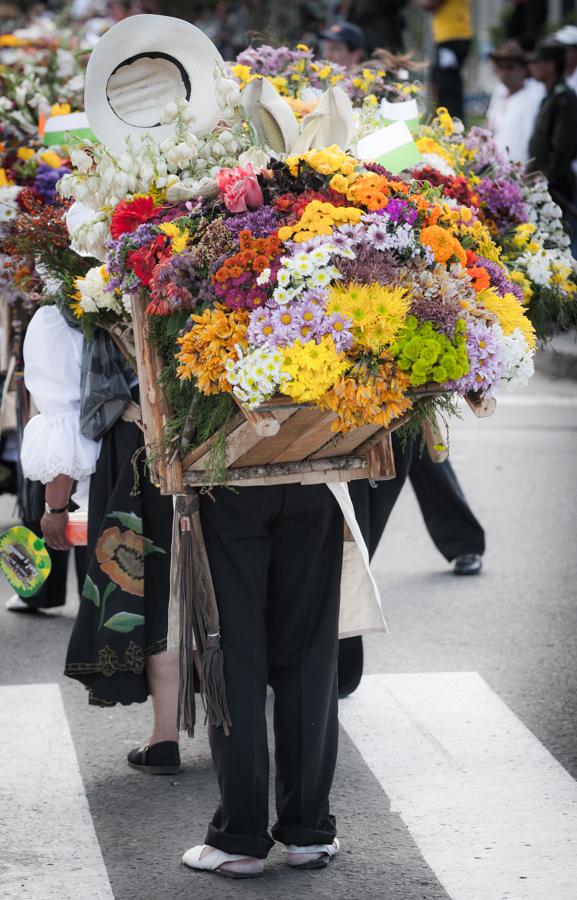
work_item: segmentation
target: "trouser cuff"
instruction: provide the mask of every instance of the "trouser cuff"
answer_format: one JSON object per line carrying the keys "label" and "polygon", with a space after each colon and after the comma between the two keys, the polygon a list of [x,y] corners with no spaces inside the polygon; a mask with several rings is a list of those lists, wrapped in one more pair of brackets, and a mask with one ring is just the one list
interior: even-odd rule
{"label": "trouser cuff", "polygon": [[204,843],[227,853],[244,855],[261,859],[265,859],[274,843],[271,837],[267,833],[263,836],[259,835],[251,835],[233,834],[219,830],[210,823]]}
{"label": "trouser cuff", "polygon": [[331,816],[331,820],[324,823],[325,827],[320,829],[314,829],[299,825],[284,826],[277,824],[273,827],[272,832],[274,840],[286,845],[293,844],[299,846],[305,846],[323,844],[332,844],[337,832],[335,819]]}

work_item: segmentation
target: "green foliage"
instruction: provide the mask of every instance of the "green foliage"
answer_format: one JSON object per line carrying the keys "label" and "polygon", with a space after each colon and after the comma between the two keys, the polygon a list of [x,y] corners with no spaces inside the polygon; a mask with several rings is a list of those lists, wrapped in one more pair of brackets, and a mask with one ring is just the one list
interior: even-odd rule
{"label": "green foliage", "polygon": [[440,419],[444,426],[445,433],[449,434],[449,419],[453,417],[461,418],[461,413],[458,403],[458,397],[454,393],[448,392],[440,395],[419,398],[415,402],[409,418],[396,432],[404,449],[411,438],[419,442],[421,449],[424,445],[423,426],[427,421],[432,423],[436,420]]}
{"label": "green foliage", "polygon": [[[149,317],[151,340],[165,362],[159,381],[160,385],[171,411],[171,415],[165,430],[165,445],[176,442],[182,434],[186,424],[191,426],[188,445],[185,450],[198,446],[226,425],[236,408],[233,398],[228,394],[205,395],[198,390],[193,380],[180,380],[177,375],[178,364],[176,358],[178,347],[177,339],[188,319],[188,313],[179,312],[170,317],[154,316]],[[193,401],[195,406],[192,424],[186,421]]]}

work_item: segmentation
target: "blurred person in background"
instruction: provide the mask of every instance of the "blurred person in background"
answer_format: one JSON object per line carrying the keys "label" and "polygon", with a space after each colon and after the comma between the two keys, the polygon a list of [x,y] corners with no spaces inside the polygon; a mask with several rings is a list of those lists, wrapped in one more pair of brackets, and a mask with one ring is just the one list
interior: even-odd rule
{"label": "blurred person in background", "polygon": [[339,7],[339,13],[345,19],[361,28],[367,36],[367,50],[368,56],[378,49],[385,49],[395,53],[402,53],[405,48],[403,34],[405,26],[405,18],[402,10],[407,6],[407,0],[344,0]]}
{"label": "blurred person in background", "polygon": [[[392,443],[395,461],[396,477],[389,480],[378,481],[373,487],[369,481],[361,479],[350,482],[349,491],[362,534],[372,559],[379,545],[389,519],[407,479],[411,482],[427,530],[437,549],[447,561],[453,563],[453,574],[460,576],[479,575],[482,569],[486,533],[468,505],[460,484],[449,460],[434,462],[426,445],[422,447],[419,439],[409,438],[405,444],[397,434],[392,433]],[[354,692],[360,683],[363,670],[363,637],[356,636],[339,640],[338,678],[339,696],[344,697]]]}
{"label": "blurred person in background", "polygon": [[346,21],[339,21],[319,35],[322,42],[321,49],[321,54],[324,59],[350,69],[354,68],[361,64],[367,57],[366,48],[366,39],[363,30],[358,26]]}
{"label": "blurred person in background", "polygon": [[565,79],[570,88],[577,93],[577,26],[573,25],[569,25],[562,28],[554,34],[554,38],[565,47],[566,60],[565,65]]}
{"label": "blurred person in background", "polygon": [[[565,66],[565,80],[567,84],[573,91],[577,93],[577,27],[573,25],[567,25],[554,34],[554,38],[564,45],[566,57]],[[576,208],[571,217],[571,248],[573,257],[577,260],[577,158],[572,165],[576,183],[575,192],[573,196],[573,206]]]}
{"label": "blurred person in background", "polygon": [[536,117],[545,94],[544,85],[529,77],[529,73],[526,54],[517,40],[508,40],[490,55],[499,82],[494,89],[487,113],[488,127],[493,132],[497,146],[513,161],[527,163],[529,156],[528,148]]}
{"label": "blurred person in background", "polygon": [[511,0],[507,14],[506,37],[510,39],[516,39],[525,50],[532,50],[543,35],[548,16],[549,6],[548,0]]}
{"label": "blurred person in background", "polygon": [[470,0],[418,0],[420,7],[432,15],[432,28],[435,45],[435,57],[432,68],[431,77],[436,96],[435,100],[436,106],[446,107],[451,115],[464,120],[464,102],[462,70],[470,49],[472,36]]}
{"label": "blurred person in background", "polygon": [[540,43],[530,58],[530,70],[533,77],[544,85],[546,94],[538,112],[529,144],[529,157],[528,172],[539,171],[545,176],[554,200],[561,206],[565,219],[575,231],[576,220],[574,203],[576,184],[573,162],[577,156],[577,95],[565,82],[566,48],[562,43],[550,39]]}

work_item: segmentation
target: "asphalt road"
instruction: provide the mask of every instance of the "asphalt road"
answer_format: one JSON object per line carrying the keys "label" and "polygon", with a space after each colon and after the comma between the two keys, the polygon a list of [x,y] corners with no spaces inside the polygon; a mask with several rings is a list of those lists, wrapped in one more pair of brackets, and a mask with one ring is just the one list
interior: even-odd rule
{"label": "asphalt road", "polygon": [[[0,786],[0,897],[21,900],[95,900],[215,900],[228,897],[287,900],[312,896],[334,900],[574,900],[577,894],[576,846],[562,824],[577,822],[577,495],[577,382],[556,381],[538,374],[525,392],[502,402],[492,420],[477,421],[467,409],[452,432],[451,457],[471,506],[487,531],[487,552],[481,577],[456,578],[430,542],[410,487],[405,488],[373,564],[391,633],[365,639],[367,675],[359,692],[343,702],[340,753],[333,800],[343,851],[325,872],[288,872],[277,849],[271,854],[264,879],[235,883],[185,870],[180,863],[182,851],[201,841],[218,796],[204,733],[184,742],[184,770],[174,778],[147,778],[125,767],[124,753],[147,737],[151,711],[145,706],[106,710],[88,708],[82,688],[60,674],[76,607],[73,597],[63,611],[32,618],[4,611],[7,585],[0,585],[0,701],[14,704],[2,720],[3,776]],[[48,705],[60,690],[64,706],[62,722]],[[11,500],[1,498],[0,521],[10,523]],[[93,857],[96,861],[82,883],[83,871]],[[499,865],[491,863],[490,847],[499,854]],[[70,754],[58,755],[71,736]],[[81,780],[75,785],[76,751]],[[529,847],[521,865],[519,847]]]}

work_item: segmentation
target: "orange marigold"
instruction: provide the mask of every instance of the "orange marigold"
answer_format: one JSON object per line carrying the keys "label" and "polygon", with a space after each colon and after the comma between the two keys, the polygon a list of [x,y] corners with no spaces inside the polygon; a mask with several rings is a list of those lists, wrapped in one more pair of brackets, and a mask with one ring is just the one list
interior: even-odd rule
{"label": "orange marigold", "polygon": [[177,341],[182,348],[176,356],[180,364],[177,371],[178,378],[186,380],[195,378],[199,389],[207,395],[222,392],[231,392],[231,387],[226,377],[226,364],[229,359],[238,360],[237,344],[246,349],[246,334],[249,318],[248,311],[243,309],[231,311],[219,304],[213,308],[204,310],[201,315],[191,315],[192,328]]}
{"label": "orange marigold", "polygon": [[433,252],[436,262],[441,263],[446,263],[454,257],[465,267],[467,260],[466,252],[456,238],[455,238],[445,229],[437,225],[431,225],[422,228],[420,237],[423,244],[430,247]]}
{"label": "orange marigold", "polygon": [[374,211],[383,208],[391,194],[391,190],[389,181],[385,176],[372,173],[367,173],[356,180],[349,190],[347,195],[348,199],[356,205],[364,206],[368,209]]}
{"label": "orange marigold", "polygon": [[338,415],[331,427],[334,432],[347,432],[364,425],[370,424],[388,427],[392,421],[411,409],[413,403],[407,394],[410,384],[409,377],[399,370],[393,361],[383,361],[379,367],[378,374],[374,376],[365,371],[353,370],[338,380],[317,402],[320,407],[334,412]]}

